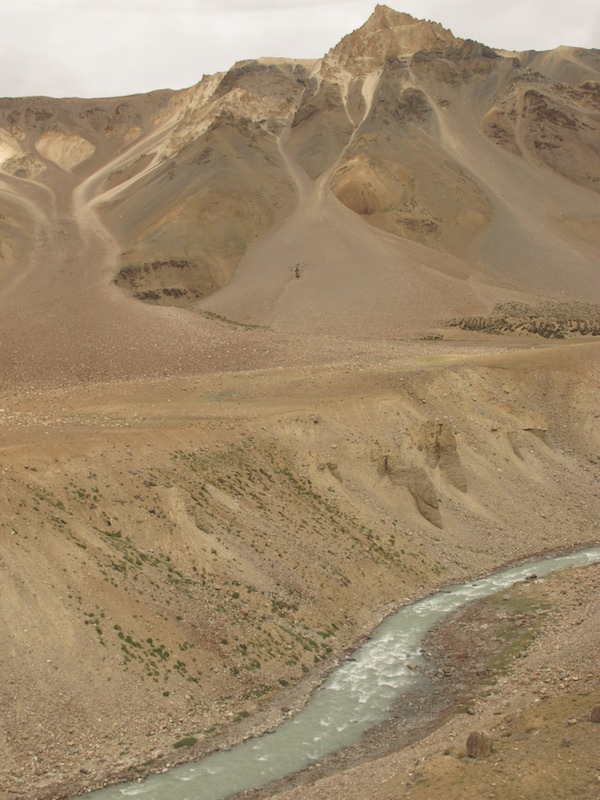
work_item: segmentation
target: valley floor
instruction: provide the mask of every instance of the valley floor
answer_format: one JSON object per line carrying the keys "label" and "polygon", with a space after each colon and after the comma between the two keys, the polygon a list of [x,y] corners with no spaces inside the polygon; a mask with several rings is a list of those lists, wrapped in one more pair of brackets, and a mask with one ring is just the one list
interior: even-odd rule
{"label": "valley floor", "polygon": [[[4,387],[1,398],[0,582],[2,599],[0,670],[0,797],[48,800],[149,773],[255,734],[293,713],[331,666],[392,610],[439,587],[533,555],[599,541],[600,502],[597,409],[598,348],[595,341],[541,342],[534,338],[449,333],[454,339],[405,342],[286,340],[285,349],[264,347],[252,368],[224,370],[209,365],[196,375],[105,383]],[[513,618],[536,631],[528,657],[504,664],[489,688],[474,685],[458,663],[472,642],[489,641],[493,652],[498,613],[492,602],[440,631],[431,647],[450,651],[440,667],[457,686],[456,706],[468,701],[476,714],[455,714],[428,737],[397,752],[381,731],[353,766],[340,758],[315,785],[281,789],[281,797],[393,797],[409,789],[413,797],[436,797],[431,787],[440,775],[458,798],[463,781],[508,798],[503,787],[524,758],[533,777],[551,755],[550,743],[570,739],[558,755],[578,766],[583,786],[596,786],[590,758],[595,729],[587,729],[586,714],[598,699],[596,609],[598,570],[589,568],[510,592],[535,611],[521,614],[517,600],[505,601]],[[497,744],[492,759],[472,763],[461,757],[466,733],[473,728],[489,729]],[[266,334],[244,329],[249,350]]]}

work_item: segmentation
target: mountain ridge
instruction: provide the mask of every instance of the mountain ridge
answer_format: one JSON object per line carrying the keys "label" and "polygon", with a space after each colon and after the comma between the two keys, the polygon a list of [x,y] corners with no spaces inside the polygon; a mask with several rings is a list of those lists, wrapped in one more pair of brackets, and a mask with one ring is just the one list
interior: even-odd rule
{"label": "mountain ridge", "polygon": [[[544,54],[504,55],[481,44],[459,39],[440,25],[378,6],[369,20],[316,61],[254,60],[238,62],[228,72],[206,77],[189,89],[94,101],[29,98],[0,100],[0,189],[1,225],[0,276],[20,281],[20,293],[43,299],[35,285],[41,269],[24,274],[23,265],[36,253],[52,271],[45,240],[61,255],[46,289],[66,311],[92,301],[103,304],[97,315],[108,318],[126,311],[114,287],[136,301],[122,323],[159,326],[164,317],[139,309],[140,302],[216,313],[244,324],[269,325],[280,331],[342,334],[355,324],[359,306],[364,334],[416,335],[451,318],[482,315],[501,302],[551,300],[600,301],[598,221],[600,217],[600,60],[596,52],[564,48]],[[95,288],[93,298],[82,281],[73,299],[60,269],[66,259],[84,269]],[[1,332],[10,343],[32,312],[30,300],[22,300]],[[55,240],[63,219],[77,235]],[[302,281],[290,280],[290,266],[302,262]],[[8,287],[0,301],[15,300]],[[75,340],[92,335],[79,328]]]}
{"label": "mountain ridge", "polygon": [[[353,39],[315,61],[246,60],[183,91],[98,100],[0,99],[0,642],[0,800],[56,800],[144,777],[264,734],[297,712],[327,674],[394,609],[440,589],[536,556],[598,545],[600,526],[598,386],[600,216],[597,171],[600,73],[596,50],[507,55],[382,8]],[[416,677],[437,674],[426,702],[415,702],[415,741],[406,748],[405,711],[354,749],[297,776],[298,786],[270,787],[276,797],[389,800],[407,792],[428,800],[482,796],[506,779],[518,795],[541,788],[545,800],[594,795],[597,753],[587,723],[597,690],[599,570],[597,565],[552,581],[536,580],[469,610],[439,631],[428,664],[397,664]],[[475,726],[493,736],[495,757],[472,765],[461,745]]]}

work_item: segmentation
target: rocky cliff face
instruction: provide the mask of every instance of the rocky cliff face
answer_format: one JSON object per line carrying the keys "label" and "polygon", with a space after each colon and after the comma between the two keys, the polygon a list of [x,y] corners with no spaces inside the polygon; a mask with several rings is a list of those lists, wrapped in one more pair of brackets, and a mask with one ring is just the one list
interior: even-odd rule
{"label": "rocky cliff face", "polygon": [[325,56],[324,63],[335,71],[334,65],[347,71],[354,76],[367,74],[382,67],[388,60],[400,58],[410,58],[416,53],[422,51],[445,50],[449,47],[460,45],[461,41],[453,36],[452,32],[444,28],[438,23],[415,19],[408,14],[396,12],[383,5],[377,5],[373,14],[362,27],[346,36]]}

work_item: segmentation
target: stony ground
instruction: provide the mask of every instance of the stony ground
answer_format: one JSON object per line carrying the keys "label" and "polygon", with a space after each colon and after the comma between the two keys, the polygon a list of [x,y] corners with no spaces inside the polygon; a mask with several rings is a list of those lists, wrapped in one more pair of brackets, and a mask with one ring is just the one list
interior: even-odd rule
{"label": "stony ground", "polygon": [[[154,771],[266,729],[299,706],[330,666],[391,610],[436,588],[538,553],[598,541],[598,433],[595,421],[597,352],[591,344],[555,344],[524,350],[519,340],[503,343],[476,336],[461,342],[340,343],[322,355],[304,341],[296,359],[292,348],[285,368],[264,358],[261,369],[200,374],[192,378],[5,390],[1,403],[2,459],[0,511],[2,618],[0,666],[1,743],[0,790],[11,798],[54,798]],[[549,662],[561,665],[557,639]],[[303,358],[321,366],[302,367]]]}
{"label": "stony ground", "polygon": [[[295,788],[262,794],[284,800],[306,798],[394,800],[399,797],[426,800],[471,796],[501,800],[592,797],[600,796],[599,725],[591,721],[591,710],[600,703],[598,614],[599,610],[600,567],[591,565],[523,585],[466,608],[432,634],[427,644],[438,658],[443,691],[452,693],[454,706],[436,730],[410,746],[401,747],[392,739],[366,744],[356,756],[357,766],[305,782]],[[474,758],[467,755],[467,737],[476,730],[490,738],[492,750],[489,756]],[[387,754],[378,753],[385,745]]]}

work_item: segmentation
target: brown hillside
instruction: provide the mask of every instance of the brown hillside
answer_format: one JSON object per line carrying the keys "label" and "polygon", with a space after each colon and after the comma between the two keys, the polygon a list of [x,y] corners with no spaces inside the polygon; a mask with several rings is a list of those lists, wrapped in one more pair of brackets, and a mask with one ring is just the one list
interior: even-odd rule
{"label": "brown hillside", "polygon": [[[183,91],[102,100],[0,99],[0,650],[0,800],[58,800],[119,780],[136,779],[257,734],[296,712],[328,670],[393,609],[439,587],[536,555],[600,543],[600,430],[598,412],[600,273],[600,69],[597,52],[563,47],[548,53],[504,53],[458,38],[441,26],[378,6],[370,19],[317,61],[246,60]],[[407,748],[397,718],[353,751],[277,788],[282,797],[366,798],[483,796],[504,779],[516,800],[514,777],[526,762],[529,789],[551,769],[557,797],[594,796],[596,752],[588,709],[598,698],[597,568],[529,585],[466,612],[436,633],[428,645],[440,681],[414,722],[417,740]],[[494,761],[472,765],[462,750],[473,722],[494,734]]]}
{"label": "brown hillside", "polygon": [[[597,275],[600,161],[597,53],[563,48],[551,53],[503,54],[456,38],[438,24],[420,21],[380,6],[364,26],[344,39],[318,62],[253,61],[236,64],[228,73],[207,77],[190,90],[93,102],[39,98],[3,100],[0,106],[0,168],[3,174],[2,272],[9,283],[11,264],[31,250],[33,260],[45,264],[46,294],[56,292],[72,327],[69,292],[79,291],[54,262],[85,261],[91,302],[117,318],[124,302],[109,285],[111,281],[138,301],[208,310],[238,321],[302,333],[304,329],[344,335],[354,323],[358,305],[365,335],[383,331],[395,335],[427,328],[446,318],[486,312],[496,302],[537,298],[599,301],[600,283]],[[29,315],[11,293],[9,340]],[[127,310],[127,328],[135,317],[146,333],[157,315]],[[19,267],[20,298],[36,292]],[[290,266],[303,263],[302,281],[290,281]],[[84,341],[90,334],[79,326],[75,339]],[[338,201],[353,213],[344,216]],[[62,327],[54,316],[53,332]],[[78,294],[77,307],[88,301]]]}

